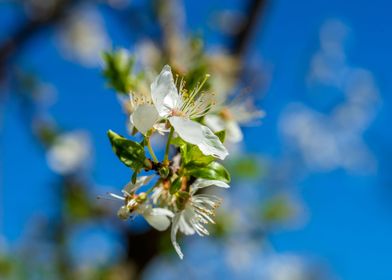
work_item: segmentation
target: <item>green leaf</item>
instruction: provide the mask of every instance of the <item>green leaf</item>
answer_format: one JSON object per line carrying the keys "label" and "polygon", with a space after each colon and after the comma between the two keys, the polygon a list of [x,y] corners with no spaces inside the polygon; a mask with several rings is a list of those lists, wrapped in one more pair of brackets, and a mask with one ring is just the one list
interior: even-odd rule
{"label": "green leaf", "polygon": [[188,144],[188,152],[187,157],[185,163],[188,164],[192,164],[200,166],[205,166],[209,164],[215,160],[216,159],[212,156],[208,156],[203,154],[199,148],[195,145]]}
{"label": "green leaf", "polygon": [[249,180],[253,179],[259,179],[265,175],[265,166],[260,162],[259,158],[255,157],[251,155],[240,155],[242,156],[232,158],[227,167],[231,174],[236,178]]}
{"label": "green leaf", "polygon": [[205,166],[190,164],[186,167],[188,174],[189,174],[197,178],[200,178],[212,180],[219,180],[224,182],[229,183],[231,179],[230,176],[229,172],[226,170],[224,166],[217,162],[212,162]]}
{"label": "green leaf", "polygon": [[268,200],[270,201],[266,201],[264,206],[262,209],[262,219],[267,222],[273,223],[284,222],[293,218],[297,215],[298,210],[295,206],[293,202],[287,197],[283,195],[279,195]]}
{"label": "green leaf", "polygon": [[187,164],[191,164],[205,166],[215,160],[216,159],[212,156],[207,156],[202,153],[199,148],[195,145],[190,144],[182,140],[182,139],[178,137],[173,139],[172,138],[171,144],[175,145],[175,146],[180,148],[181,156],[183,161],[185,165]]}
{"label": "green leaf", "polygon": [[108,136],[110,141],[114,152],[117,156],[124,164],[132,169],[137,172],[143,168],[145,163],[145,158],[146,160],[144,148],[138,143],[127,139],[119,135],[111,130],[108,130]]}
{"label": "green leaf", "polygon": [[222,131],[219,131],[215,133],[214,133],[219,139],[222,143],[224,143],[226,135],[226,131],[224,130],[220,130]]}
{"label": "green leaf", "polygon": [[169,190],[170,194],[174,194],[175,193],[181,188],[181,181],[182,177],[179,177],[175,179],[172,183]]}
{"label": "green leaf", "polygon": [[134,64],[134,58],[127,53],[127,51],[121,49],[116,51],[110,52],[104,52],[102,56],[104,63],[104,67],[103,74],[107,80],[110,87],[114,89],[119,93],[124,94],[128,94],[130,90],[136,86],[137,78],[132,77],[132,72]]}
{"label": "green leaf", "polygon": [[188,162],[188,144],[180,138],[178,137],[171,139],[171,144],[179,148],[180,150],[181,155],[182,159],[184,162]]}

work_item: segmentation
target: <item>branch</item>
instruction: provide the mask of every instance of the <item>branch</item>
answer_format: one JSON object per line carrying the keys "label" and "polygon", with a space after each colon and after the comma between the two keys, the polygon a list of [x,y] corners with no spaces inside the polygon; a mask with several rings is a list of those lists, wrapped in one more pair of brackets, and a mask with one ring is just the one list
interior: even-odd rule
{"label": "branch", "polygon": [[0,45],[0,80],[4,77],[7,64],[10,58],[23,48],[26,43],[33,37],[38,33],[47,27],[51,25],[56,23],[63,18],[69,8],[77,2],[79,2],[75,0],[59,0],[56,5],[50,13],[43,17],[28,20],[24,23],[6,40]]}
{"label": "branch", "polygon": [[256,28],[259,21],[259,17],[260,17],[266,5],[267,0],[254,0],[249,2],[250,3],[246,11],[246,20],[241,31],[236,34],[232,39],[231,48],[232,53],[241,56],[244,54],[251,38],[252,34]]}

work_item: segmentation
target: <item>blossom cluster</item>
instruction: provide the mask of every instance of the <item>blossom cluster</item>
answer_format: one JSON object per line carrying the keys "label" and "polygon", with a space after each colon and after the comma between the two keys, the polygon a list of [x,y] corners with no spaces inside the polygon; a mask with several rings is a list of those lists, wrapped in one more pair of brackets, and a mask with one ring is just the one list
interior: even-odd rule
{"label": "blossom cluster", "polygon": [[[223,200],[215,195],[205,192],[205,188],[210,187],[229,188],[230,174],[220,162],[230,154],[224,144],[226,135],[234,134],[231,140],[239,141],[242,137],[236,118],[242,116],[232,114],[227,107],[219,109],[215,95],[207,85],[209,74],[204,75],[192,88],[188,88],[184,78],[174,77],[170,65],[165,65],[158,76],[153,79],[149,90],[144,81],[125,80],[130,84],[126,109],[129,116],[129,129],[132,135],[140,134],[142,140],[138,142],[127,139],[110,130],[108,134],[113,150],[120,160],[134,171],[131,181],[123,188],[121,195],[110,193],[111,196],[123,202],[117,214],[122,219],[128,219],[140,214],[151,226],[160,231],[166,231],[171,225],[171,241],[178,255],[182,260],[183,254],[177,240],[178,230],[186,235],[197,234],[201,236],[209,235],[206,225],[214,222],[215,212]],[[150,140],[155,133],[166,143],[163,159],[159,160],[155,153]],[[106,76],[112,84],[119,81],[118,77],[110,71],[110,57],[108,55]],[[243,115],[252,114],[243,108]],[[123,66],[127,69],[132,66],[128,64]],[[124,92],[125,83],[120,83]],[[150,156],[146,155],[147,150]]]}

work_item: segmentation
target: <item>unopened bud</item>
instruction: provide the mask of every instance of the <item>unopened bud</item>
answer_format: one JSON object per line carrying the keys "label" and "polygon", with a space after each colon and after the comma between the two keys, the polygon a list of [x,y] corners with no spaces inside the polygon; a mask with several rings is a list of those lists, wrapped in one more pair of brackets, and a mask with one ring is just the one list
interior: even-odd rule
{"label": "unopened bud", "polygon": [[124,220],[128,219],[130,216],[131,215],[129,210],[126,206],[122,206],[118,211],[117,214],[118,217]]}
{"label": "unopened bud", "polygon": [[160,168],[159,171],[159,175],[163,178],[167,178],[170,172],[170,168],[166,166],[164,166]]}

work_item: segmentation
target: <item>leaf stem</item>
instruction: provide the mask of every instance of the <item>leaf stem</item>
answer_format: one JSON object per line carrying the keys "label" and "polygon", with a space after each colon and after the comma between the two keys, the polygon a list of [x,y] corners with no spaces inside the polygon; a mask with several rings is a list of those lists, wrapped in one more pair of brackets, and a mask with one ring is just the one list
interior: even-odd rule
{"label": "leaf stem", "polygon": [[147,146],[150,154],[153,159],[154,162],[157,163],[159,162],[151,146],[150,139],[150,137],[146,137]]}
{"label": "leaf stem", "polygon": [[165,150],[164,159],[163,163],[166,165],[170,164],[169,163],[168,156],[169,155],[170,143],[173,136],[174,130],[174,129],[175,128],[171,127],[168,137]]}

